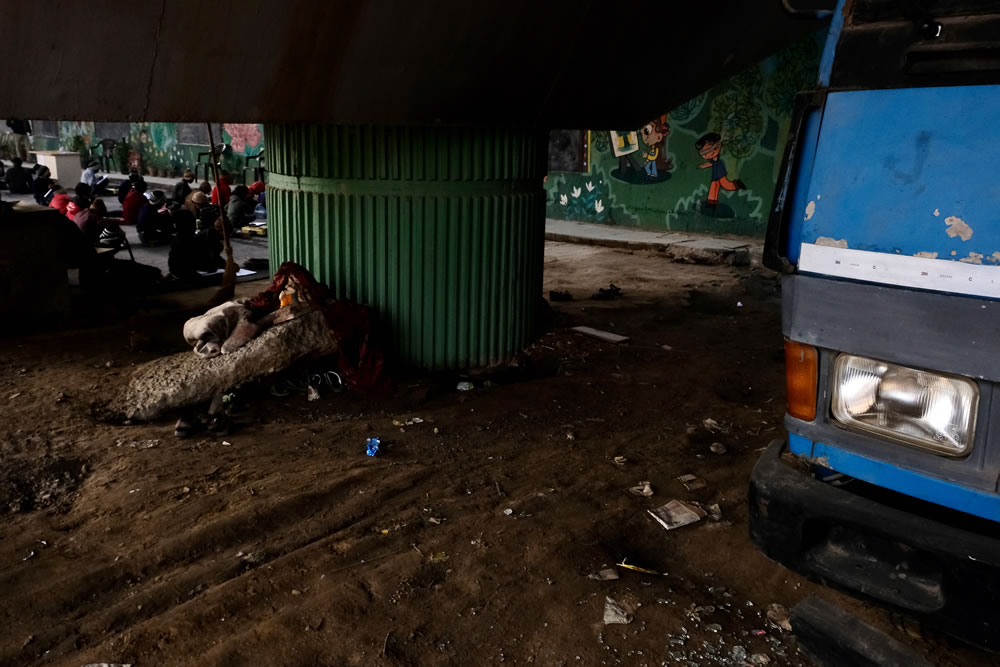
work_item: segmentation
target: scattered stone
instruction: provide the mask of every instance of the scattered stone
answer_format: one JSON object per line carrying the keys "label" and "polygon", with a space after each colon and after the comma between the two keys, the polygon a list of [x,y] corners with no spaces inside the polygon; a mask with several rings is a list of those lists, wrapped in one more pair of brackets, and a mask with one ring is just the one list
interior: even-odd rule
{"label": "scattered stone", "polygon": [[649,497],[655,494],[651,487],[651,483],[647,479],[639,482],[637,486],[629,487],[628,492],[636,496]]}
{"label": "scattered stone", "polygon": [[756,654],[752,654],[749,659],[750,663],[754,665],[768,665],[771,661],[770,657],[765,654],[758,653]]}
{"label": "scattered stone", "polygon": [[626,457],[618,455],[620,456],[614,456],[612,460],[614,464],[619,466],[623,466],[629,461]]}
{"label": "scattered stone", "polygon": [[612,580],[616,580],[620,578],[620,576],[614,568],[605,568],[596,573],[588,575],[589,579],[604,581]]}
{"label": "scattered stone", "polygon": [[620,604],[610,597],[606,597],[606,604],[604,609],[603,622],[606,624],[628,624],[632,622],[633,618],[631,614]]}
{"label": "scattered stone", "polygon": [[566,439],[572,441],[576,439],[575,433],[572,431],[568,431],[566,434]]}
{"label": "scattered stone", "polygon": [[791,632],[792,628],[789,618],[788,610],[783,606],[776,603],[771,603],[767,609],[767,618],[773,625],[786,631]]}
{"label": "scattered stone", "polygon": [[717,455],[722,455],[727,452],[727,448],[723,443],[719,442],[713,442],[710,446],[710,451]]}
{"label": "scattered stone", "polygon": [[722,630],[722,626],[717,623],[713,623],[705,626],[705,629],[711,632],[716,633],[720,633]]}

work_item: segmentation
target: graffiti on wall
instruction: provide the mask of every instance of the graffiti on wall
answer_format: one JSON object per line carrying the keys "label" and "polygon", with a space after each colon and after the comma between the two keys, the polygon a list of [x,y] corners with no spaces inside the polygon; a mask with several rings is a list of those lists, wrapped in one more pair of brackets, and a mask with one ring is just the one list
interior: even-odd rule
{"label": "graffiti on wall", "polygon": [[[591,130],[588,171],[581,173],[568,172],[547,180],[549,217],[670,229],[762,235],[797,92],[814,86],[823,36],[817,33],[791,46],[634,130]],[[601,188],[602,212],[573,205],[584,197],[587,182]]]}

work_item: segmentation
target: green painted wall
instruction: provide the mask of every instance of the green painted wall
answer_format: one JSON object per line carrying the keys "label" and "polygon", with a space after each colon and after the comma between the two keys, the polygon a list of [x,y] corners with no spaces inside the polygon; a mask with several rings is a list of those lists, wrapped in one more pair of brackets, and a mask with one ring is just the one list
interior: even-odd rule
{"label": "green painted wall", "polygon": [[[825,34],[819,33],[795,44],[633,131],[590,130],[588,172],[551,172],[546,183],[548,217],[654,229],[731,234],[762,237],[789,128],[795,93],[815,86],[819,58]],[[698,167],[706,162],[694,144],[707,133],[717,133],[722,139],[721,155],[730,182],[740,180],[746,189],[733,191],[721,190],[716,206],[707,205],[712,169]],[[655,85],[670,85],[656,76],[656,63],[645,64]],[[657,150],[655,177],[645,169],[653,148]],[[660,140],[659,133],[667,126],[670,131]]]}
{"label": "green painted wall", "polygon": [[[111,125],[86,121],[62,121],[56,122],[34,121],[33,148],[40,150],[77,150],[79,137],[89,151],[101,140],[124,136],[134,151],[140,155],[147,174],[155,172],[159,175],[179,176],[184,168],[193,168],[198,160],[198,153],[208,151],[207,131],[203,125],[153,122],[119,124],[115,136],[105,136],[109,132],[99,133],[102,126]],[[213,126],[215,141],[227,143],[230,147],[223,157],[223,167],[233,172],[238,180],[248,156],[254,156],[264,148],[263,126],[258,124],[222,124]],[[185,142],[193,134],[203,134],[203,143]]]}

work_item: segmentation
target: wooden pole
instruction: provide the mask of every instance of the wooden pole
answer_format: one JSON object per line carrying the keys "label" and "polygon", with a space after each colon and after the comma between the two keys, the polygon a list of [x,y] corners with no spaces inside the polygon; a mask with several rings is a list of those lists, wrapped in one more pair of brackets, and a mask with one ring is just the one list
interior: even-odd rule
{"label": "wooden pole", "polygon": [[212,298],[212,304],[217,305],[230,300],[235,296],[235,282],[238,269],[234,259],[230,236],[230,226],[225,205],[222,200],[219,159],[221,155],[217,156],[215,151],[216,147],[212,130],[211,123],[207,123],[212,161],[213,172],[217,189],[219,193],[219,219],[221,223],[226,259],[226,264],[221,285]]}

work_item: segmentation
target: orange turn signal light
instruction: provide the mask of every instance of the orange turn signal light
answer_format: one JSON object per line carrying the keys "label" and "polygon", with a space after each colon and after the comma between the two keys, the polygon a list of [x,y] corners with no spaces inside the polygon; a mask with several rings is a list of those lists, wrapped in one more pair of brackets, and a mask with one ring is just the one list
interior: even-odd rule
{"label": "orange turn signal light", "polygon": [[785,340],[786,382],[788,412],[792,417],[811,422],[816,416],[818,377],[818,353],[815,347],[793,341]]}

